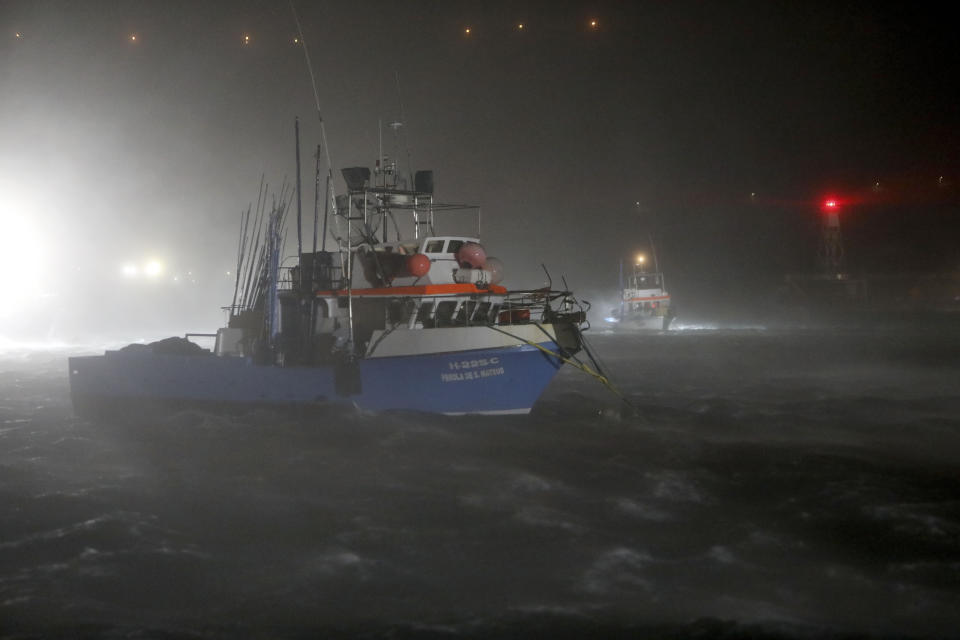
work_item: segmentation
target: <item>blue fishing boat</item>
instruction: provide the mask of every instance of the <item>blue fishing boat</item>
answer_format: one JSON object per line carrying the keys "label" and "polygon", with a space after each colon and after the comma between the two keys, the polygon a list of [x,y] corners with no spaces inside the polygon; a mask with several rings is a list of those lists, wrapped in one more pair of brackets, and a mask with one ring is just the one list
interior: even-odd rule
{"label": "blue fishing boat", "polygon": [[226,407],[248,406],[319,407],[342,404],[370,410],[409,410],[455,414],[516,414],[529,412],[564,362],[576,363],[576,354],[584,347],[581,333],[587,312],[570,291],[547,289],[516,291],[502,287],[503,265],[488,255],[479,238],[480,210],[477,206],[443,203],[435,199],[432,171],[419,171],[405,178],[382,156],[374,168],[352,167],[341,170],[347,189],[338,196],[333,189],[332,172],[328,176],[321,248],[317,249],[318,215],[315,210],[313,251],[302,251],[299,186],[297,192],[297,255],[290,262],[283,260],[287,213],[292,207],[293,192],[283,193],[269,209],[262,194],[253,216],[250,208],[241,219],[237,282],[226,325],[207,335],[215,342],[210,350],[179,337],[68,360],[71,391],[77,413],[139,410],[143,405]]}

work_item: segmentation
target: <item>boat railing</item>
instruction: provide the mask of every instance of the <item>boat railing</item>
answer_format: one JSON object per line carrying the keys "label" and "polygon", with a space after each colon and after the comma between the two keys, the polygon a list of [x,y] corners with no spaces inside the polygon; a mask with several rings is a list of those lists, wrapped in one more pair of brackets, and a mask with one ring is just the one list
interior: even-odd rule
{"label": "boat railing", "polygon": [[406,326],[411,329],[422,329],[479,326],[497,326],[542,323],[571,322],[579,326],[586,322],[586,309],[568,291],[536,291],[512,292],[506,295],[485,293],[418,296],[400,296],[393,298],[380,299],[387,326],[394,327]]}
{"label": "boat railing", "polygon": [[511,325],[537,323],[553,323],[559,320],[571,321],[579,325],[586,321],[586,313],[582,305],[567,291],[536,290],[512,292],[505,295],[482,291],[470,294],[435,294],[419,296],[378,296],[371,298],[362,295],[357,303],[361,305],[359,313],[363,315],[373,313],[385,319],[385,326],[392,327],[406,326],[410,329],[421,329],[478,326],[487,325]]}
{"label": "boat railing", "polygon": [[[367,186],[351,189],[345,194],[339,197],[337,215],[348,222],[348,236],[351,240],[351,245],[358,244],[356,236],[364,243],[386,242],[394,232],[399,237],[411,237],[416,242],[426,235],[437,235],[437,217],[442,214],[446,225],[451,224],[449,213],[466,213],[473,223],[467,222],[463,231],[469,230],[469,234],[479,237],[481,230],[481,207],[473,204],[440,202],[431,193],[387,187]],[[402,217],[394,214],[408,214]]]}
{"label": "boat railing", "polygon": [[553,322],[559,319],[567,320],[579,325],[586,321],[586,310],[570,291],[544,288],[533,290],[519,290],[511,291],[503,301],[502,308],[498,319],[500,324],[522,324],[532,322]]}
{"label": "boat railing", "polygon": [[[326,289],[333,290],[347,288],[339,266],[328,266],[318,270],[311,278],[310,274],[303,274],[303,290],[308,291],[314,291],[318,289]],[[280,267],[277,291],[290,291],[301,290],[301,281],[300,268],[298,265]]]}

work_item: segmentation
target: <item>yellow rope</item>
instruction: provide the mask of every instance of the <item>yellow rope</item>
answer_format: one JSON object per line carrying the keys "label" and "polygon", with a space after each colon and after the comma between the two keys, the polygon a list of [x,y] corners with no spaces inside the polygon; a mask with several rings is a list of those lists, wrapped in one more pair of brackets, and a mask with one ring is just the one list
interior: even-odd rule
{"label": "yellow rope", "polygon": [[521,341],[540,350],[545,353],[554,357],[582,371],[595,378],[628,405],[633,407],[633,404],[603,375],[593,370],[586,364],[572,360],[541,345],[525,338],[502,330],[490,325],[486,325],[499,332]]}

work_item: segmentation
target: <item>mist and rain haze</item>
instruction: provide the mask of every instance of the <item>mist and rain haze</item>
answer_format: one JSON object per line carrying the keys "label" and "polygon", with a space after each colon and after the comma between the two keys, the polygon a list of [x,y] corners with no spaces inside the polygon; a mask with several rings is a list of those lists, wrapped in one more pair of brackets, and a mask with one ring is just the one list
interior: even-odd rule
{"label": "mist and rain haze", "polygon": [[[380,149],[411,169],[433,169],[443,199],[483,205],[485,238],[494,243],[513,286],[541,286],[543,262],[580,292],[616,299],[618,263],[643,247],[652,227],[679,306],[761,303],[779,276],[812,266],[821,196],[868,193],[877,182],[888,190],[887,206],[846,210],[848,252],[859,252],[863,268],[956,270],[956,215],[928,202],[948,194],[931,186],[940,178],[952,188],[958,150],[956,111],[948,93],[959,67],[950,35],[934,10],[902,14],[861,5],[675,4],[553,4],[450,3],[412,7],[376,3],[306,3],[299,9],[335,167],[372,165]],[[256,198],[261,175],[277,192],[283,180],[294,181],[293,118],[301,117],[307,210],[312,213],[313,153],[320,137],[312,86],[290,7],[281,3],[5,2],[0,57],[4,264],[21,275],[7,286],[3,333],[69,339],[118,325],[135,333],[145,326],[198,329],[222,321],[215,307],[229,303],[240,214]],[[387,124],[404,121],[397,141]],[[156,277],[128,277],[154,269]]]}
{"label": "mist and rain haze", "polygon": [[[952,24],[933,3],[894,8],[869,3],[747,2],[71,2],[0,0],[0,504],[0,637],[456,637],[957,638],[960,552],[960,116],[954,96],[960,65]],[[592,304],[586,336],[619,396],[577,369],[563,367],[528,416],[486,417],[334,409],[308,414],[263,410],[223,414],[196,408],[159,415],[146,407],[124,421],[78,418],[71,403],[67,357],[221,327],[235,287],[241,218],[262,192],[291,197],[296,178],[294,119],[299,118],[306,245],[312,242],[315,172],[364,166],[385,155],[405,172],[433,170],[439,200],[481,206],[483,245],[501,261],[511,290],[565,285]],[[619,326],[625,276],[643,257],[661,271],[676,313],[669,331],[632,331]],[[286,254],[296,255],[296,228],[287,227]]]}

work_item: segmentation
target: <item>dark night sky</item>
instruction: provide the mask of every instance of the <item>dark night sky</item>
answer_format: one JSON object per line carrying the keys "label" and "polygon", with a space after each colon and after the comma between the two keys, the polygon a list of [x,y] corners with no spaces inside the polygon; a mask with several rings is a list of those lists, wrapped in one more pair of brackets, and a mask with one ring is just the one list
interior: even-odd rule
{"label": "dark night sky", "polygon": [[[951,88],[960,86],[960,54],[939,4],[887,7],[885,3],[783,2],[400,2],[301,2],[296,3],[317,77],[322,108],[335,167],[374,163],[378,122],[399,118],[402,98],[405,138],[415,169],[434,168],[441,198],[482,204],[487,251],[504,259],[512,286],[540,286],[542,260],[580,291],[614,290],[618,260],[644,246],[645,224],[653,223],[663,263],[680,304],[732,280],[755,280],[805,268],[813,256],[818,200],[829,192],[847,201],[849,253],[865,268],[956,270],[960,265],[955,184],[960,152],[960,117]],[[239,213],[256,194],[261,173],[273,184],[294,176],[292,118],[301,116],[305,149],[312,150],[319,136],[310,83],[289,5],[284,2],[0,2],[0,164],[7,241],[26,219],[48,259],[41,286],[55,298],[67,288],[86,289],[130,258],[152,251],[177,268],[208,274],[216,295],[229,298],[228,281],[214,277],[233,265]],[[632,203],[639,200],[648,214],[641,221]]]}

